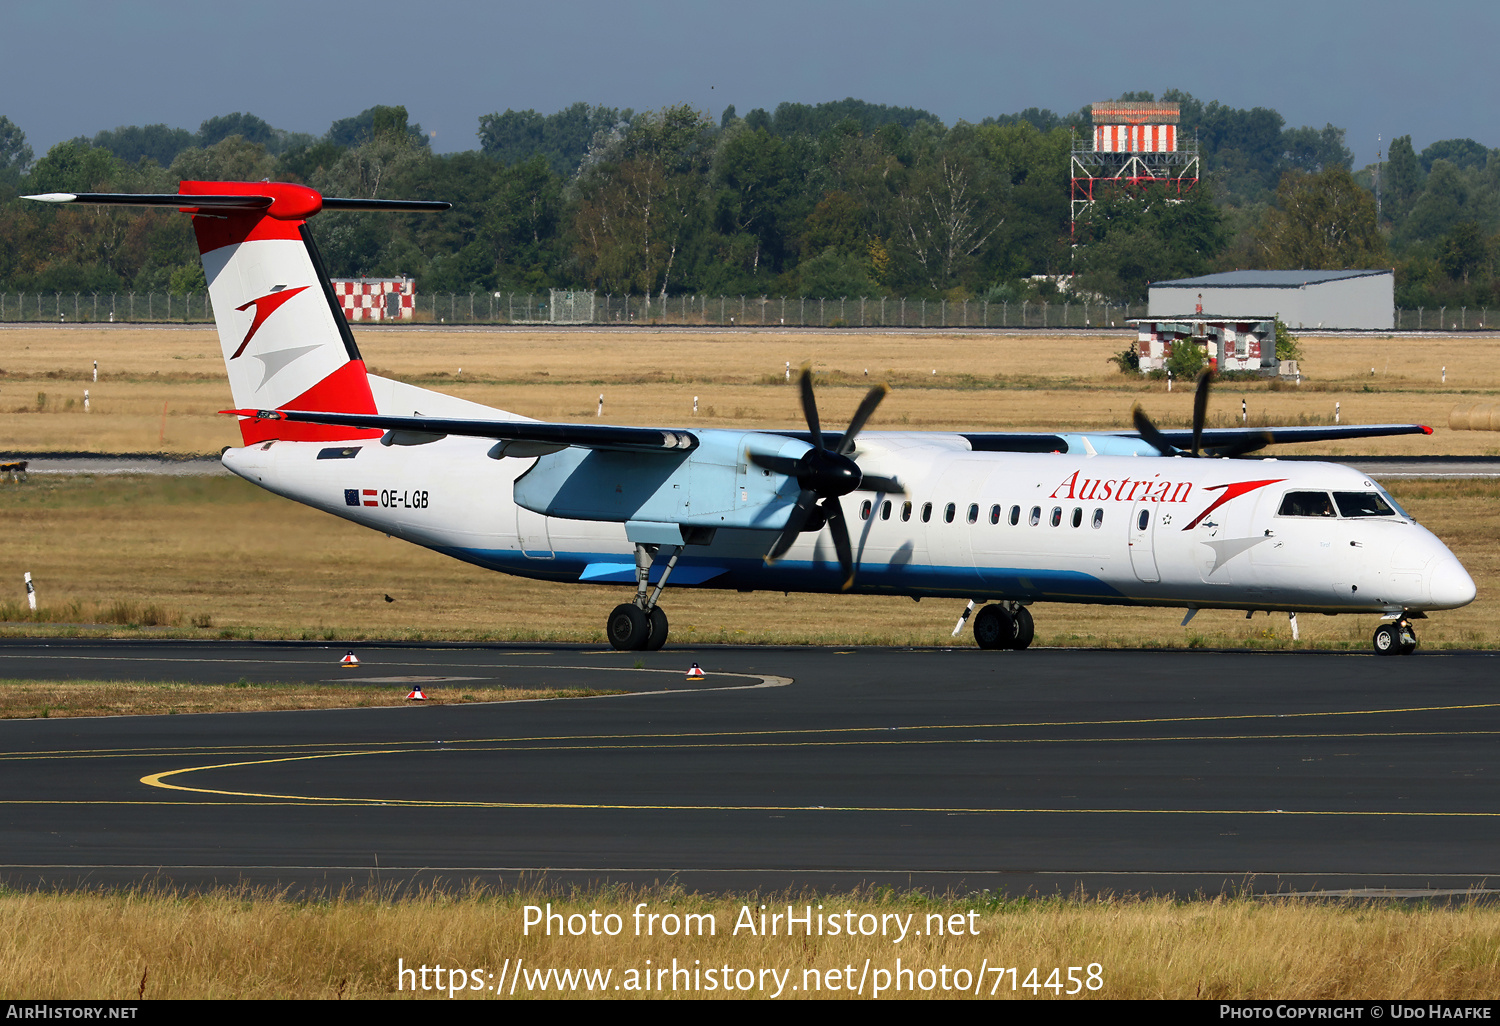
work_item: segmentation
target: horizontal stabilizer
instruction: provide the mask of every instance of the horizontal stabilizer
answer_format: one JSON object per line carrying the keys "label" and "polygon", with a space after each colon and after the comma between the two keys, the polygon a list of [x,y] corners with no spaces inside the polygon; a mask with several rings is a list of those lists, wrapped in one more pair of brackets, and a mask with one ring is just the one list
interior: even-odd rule
{"label": "horizontal stabilizer", "polygon": [[[172,207],[191,211],[205,209],[252,212],[267,212],[277,198],[270,195],[204,195],[184,194],[49,193],[26,196],[22,198],[51,203],[74,203],[100,205],[153,206]],[[320,206],[322,210],[421,212],[440,212],[450,209],[452,204],[445,201],[419,201],[321,197]],[[297,215],[306,216],[317,211],[302,210]]]}
{"label": "horizontal stabilizer", "polygon": [[377,429],[413,435],[454,435],[628,452],[688,452],[698,447],[697,436],[687,430],[598,425],[561,424],[530,421],[501,421],[310,412],[291,410],[242,410],[220,412],[263,421],[281,421]]}

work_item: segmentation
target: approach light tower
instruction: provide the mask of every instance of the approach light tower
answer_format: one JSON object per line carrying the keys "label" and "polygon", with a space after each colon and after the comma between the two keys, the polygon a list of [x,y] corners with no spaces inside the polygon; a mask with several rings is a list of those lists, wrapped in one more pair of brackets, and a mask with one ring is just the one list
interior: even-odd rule
{"label": "approach light tower", "polygon": [[1092,140],[1073,139],[1070,236],[1074,245],[1079,244],[1078,221],[1093,204],[1108,195],[1131,194],[1140,196],[1146,187],[1161,184],[1174,201],[1180,201],[1183,194],[1198,183],[1200,168],[1197,139],[1185,140],[1178,137],[1180,106],[1172,102],[1143,102],[1109,101],[1092,105],[1094,129]]}

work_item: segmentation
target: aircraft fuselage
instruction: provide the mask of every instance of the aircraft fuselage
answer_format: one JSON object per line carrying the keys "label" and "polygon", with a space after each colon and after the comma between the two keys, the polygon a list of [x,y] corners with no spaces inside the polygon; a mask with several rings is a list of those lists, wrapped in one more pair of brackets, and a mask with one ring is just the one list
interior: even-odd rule
{"label": "aircraft fuselage", "polygon": [[[1394,508],[1389,515],[1346,515],[1333,499],[1385,494],[1370,478],[1351,468],[1331,463],[973,452],[959,435],[868,432],[860,438],[860,468],[901,482],[906,494],[856,492],[842,497],[858,564],[853,593],[1029,602],[1051,601],[1345,613],[1404,613],[1461,606],[1474,598],[1474,583],[1442,541]],[[278,494],[489,569],[530,578],[598,584],[635,584],[635,549],[623,522],[576,519],[518,505],[516,484],[538,461],[532,458],[486,458],[489,440],[451,437],[419,446],[383,446],[378,439],[341,443],[276,441],[225,452],[225,466]],[[780,505],[791,505],[797,487],[742,462],[681,495],[705,523],[721,519],[707,544],[687,544],[671,578],[671,586],[838,593],[843,582],[828,531],[806,531],[778,563],[765,564],[766,531],[743,527],[743,509],[767,504],[755,489],[781,486]],[[1308,505],[1320,493],[1326,507]]]}

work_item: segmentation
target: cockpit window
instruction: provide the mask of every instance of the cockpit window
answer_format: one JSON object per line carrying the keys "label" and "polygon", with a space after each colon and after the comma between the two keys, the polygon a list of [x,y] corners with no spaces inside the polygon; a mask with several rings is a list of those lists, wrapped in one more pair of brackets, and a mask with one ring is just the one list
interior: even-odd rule
{"label": "cockpit window", "polygon": [[1415,522],[1415,518],[1409,513],[1386,491],[1382,489],[1377,485],[1378,492],[1377,493],[1395,512],[1399,516],[1411,522]]}
{"label": "cockpit window", "polygon": [[1372,492],[1333,492],[1334,497],[1341,515],[1345,517],[1380,517],[1397,516],[1397,513],[1379,494]]}
{"label": "cockpit window", "polygon": [[1314,517],[1335,517],[1336,513],[1331,499],[1328,493],[1320,491],[1293,491],[1286,494],[1278,511],[1280,516]]}

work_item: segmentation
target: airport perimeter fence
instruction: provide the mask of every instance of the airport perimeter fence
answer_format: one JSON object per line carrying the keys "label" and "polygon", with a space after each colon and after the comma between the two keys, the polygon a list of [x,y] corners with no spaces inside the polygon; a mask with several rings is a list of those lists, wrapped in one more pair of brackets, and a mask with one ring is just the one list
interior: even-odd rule
{"label": "airport perimeter fence", "polygon": [[[981,329],[1124,329],[1129,319],[1148,317],[1147,305],[1089,302],[1001,302],[880,297],[811,298],[752,296],[622,296],[576,293],[556,295],[589,296],[589,302],[554,303],[550,293],[418,293],[414,318],[401,324],[652,326]],[[214,313],[207,293],[179,295],[164,293],[0,293],[0,322],[127,323],[212,323]],[[1442,307],[1395,310],[1395,331],[1454,331],[1493,330],[1490,308]]]}

